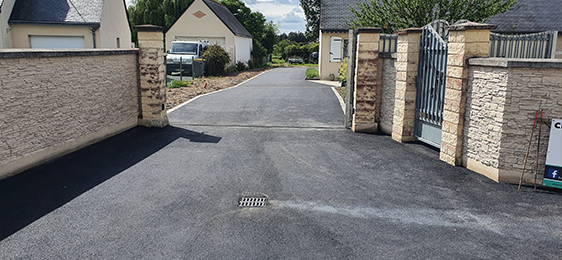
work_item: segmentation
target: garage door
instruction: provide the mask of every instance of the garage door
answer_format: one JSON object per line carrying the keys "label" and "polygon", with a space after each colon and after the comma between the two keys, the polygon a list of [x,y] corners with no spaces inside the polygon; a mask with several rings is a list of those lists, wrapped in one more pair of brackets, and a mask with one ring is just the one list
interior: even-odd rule
{"label": "garage door", "polygon": [[224,45],[225,43],[225,37],[197,37],[181,36],[177,36],[176,35],[175,40],[183,41],[187,41],[204,42],[208,44],[213,44]]}
{"label": "garage door", "polygon": [[85,49],[85,41],[83,36],[30,36],[31,48],[42,49]]}

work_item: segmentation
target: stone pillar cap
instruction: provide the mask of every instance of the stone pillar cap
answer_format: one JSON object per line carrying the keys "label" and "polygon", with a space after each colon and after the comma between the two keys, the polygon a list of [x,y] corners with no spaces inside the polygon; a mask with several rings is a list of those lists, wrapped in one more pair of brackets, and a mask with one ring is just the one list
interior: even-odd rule
{"label": "stone pillar cap", "polygon": [[380,28],[374,27],[361,27],[363,28],[358,28],[357,31],[359,34],[364,33],[381,33],[384,31]]}
{"label": "stone pillar cap", "polygon": [[133,28],[139,31],[150,32],[162,32],[166,29],[164,27],[152,25],[136,25],[138,26],[134,26]]}
{"label": "stone pillar cap", "polygon": [[414,33],[422,33],[423,29],[421,28],[405,28],[407,29],[403,29],[395,32],[395,34],[401,35],[405,34]]}
{"label": "stone pillar cap", "polygon": [[489,24],[477,23],[468,21],[462,23],[450,25],[449,27],[449,31],[455,31],[474,30],[484,30],[489,29],[487,30],[496,29],[498,25]]}

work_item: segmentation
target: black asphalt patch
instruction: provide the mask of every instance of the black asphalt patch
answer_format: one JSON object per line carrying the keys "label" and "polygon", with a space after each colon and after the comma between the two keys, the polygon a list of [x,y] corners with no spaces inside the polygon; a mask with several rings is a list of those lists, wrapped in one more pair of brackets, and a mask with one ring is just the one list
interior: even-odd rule
{"label": "black asphalt patch", "polygon": [[[516,185],[498,184],[465,168],[452,166],[440,161],[438,151],[418,143],[401,144],[382,134],[357,134],[343,128],[343,113],[330,88],[303,81],[305,69],[286,68],[273,70],[236,88],[202,97],[170,114],[170,120],[178,123],[158,130],[138,127],[0,182],[0,254],[2,259],[260,259],[562,259],[562,201],[560,192],[523,187],[519,193]],[[248,195],[267,194],[269,203],[264,207],[238,207],[239,199]]]}

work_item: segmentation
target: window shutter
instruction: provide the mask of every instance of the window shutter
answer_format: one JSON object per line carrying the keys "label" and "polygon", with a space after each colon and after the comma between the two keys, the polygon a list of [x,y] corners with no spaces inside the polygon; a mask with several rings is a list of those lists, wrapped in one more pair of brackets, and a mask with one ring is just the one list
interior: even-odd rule
{"label": "window shutter", "polygon": [[341,62],[342,60],[342,38],[340,37],[331,36],[330,39],[330,62]]}

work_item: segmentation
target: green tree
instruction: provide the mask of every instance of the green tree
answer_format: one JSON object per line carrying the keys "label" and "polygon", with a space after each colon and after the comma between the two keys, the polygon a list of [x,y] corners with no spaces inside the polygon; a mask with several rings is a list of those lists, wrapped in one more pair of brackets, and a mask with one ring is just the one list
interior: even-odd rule
{"label": "green tree", "polygon": [[278,26],[271,21],[269,21],[265,26],[261,39],[261,45],[266,49],[267,53],[268,54],[274,53],[273,52],[273,48],[277,41],[278,41],[277,32],[279,31]]}
{"label": "green tree", "polygon": [[261,42],[262,35],[265,28],[266,19],[265,19],[264,15],[258,12],[252,12],[250,8],[245,5],[245,3],[239,0],[223,0],[219,2],[229,9],[229,10],[235,17],[246,29],[255,39]]}
{"label": "green tree", "polygon": [[300,5],[304,12],[307,21],[306,26],[306,36],[309,42],[317,42],[319,37],[320,16],[320,12],[321,6],[320,0],[300,0]]}
{"label": "green tree", "polygon": [[273,55],[279,57],[283,58],[281,59],[286,59],[285,48],[293,43],[287,39],[283,39],[275,44],[273,50]]}
{"label": "green tree", "polygon": [[[131,26],[147,24],[155,25],[164,27],[168,29],[172,26],[175,21],[181,17],[181,16],[193,1],[194,0],[134,0],[133,3],[127,10]],[[133,30],[132,39],[133,42],[137,42],[137,34],[136,30]]]}
{"label": "green tree", "polygon": [[356,7],[350,6],[351,10],[355,16],[349,23],[352,28],[363,27],[376,27],[383,28],[387,33],[391,33],[397,30],[413,27],[421,27],[437,19],[442,19],[452,23],[462,19],[466,19],[475,22],[484,22],[495,15],[507,11],[517,1],[513,0],[408,0],[372,0],[368,2],[359,3]]}

